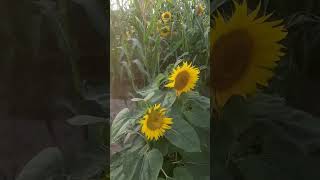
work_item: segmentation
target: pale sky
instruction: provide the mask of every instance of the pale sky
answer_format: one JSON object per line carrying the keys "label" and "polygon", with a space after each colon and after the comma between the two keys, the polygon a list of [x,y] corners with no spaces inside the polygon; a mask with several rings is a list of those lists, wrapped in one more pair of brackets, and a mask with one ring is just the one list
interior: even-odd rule
{"label": "pale sky", "polygon": [[[118,10],[119,8],[118,3],[117,5],[117,0],[110,0],[110,9],[113,10]],[[122,4],[124,7],[125,5],[124,4],[128,4],[126,3],[130,0],[119,0],[120,4]]]}

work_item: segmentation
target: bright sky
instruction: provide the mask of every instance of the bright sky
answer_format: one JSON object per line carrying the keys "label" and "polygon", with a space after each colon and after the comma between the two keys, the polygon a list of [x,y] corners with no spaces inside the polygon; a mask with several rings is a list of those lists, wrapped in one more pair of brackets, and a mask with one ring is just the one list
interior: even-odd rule
{"label": "bright sky", "polygon": [[[110,9],[113,10],[118,10],[119,8],[118,3],[117,5],[117,0],[110,0]],[[119,0],[120,4],[122,4],[124,7],[125,5],[124,4],[127,4],[125,3],[129,1],[127,0]]]}

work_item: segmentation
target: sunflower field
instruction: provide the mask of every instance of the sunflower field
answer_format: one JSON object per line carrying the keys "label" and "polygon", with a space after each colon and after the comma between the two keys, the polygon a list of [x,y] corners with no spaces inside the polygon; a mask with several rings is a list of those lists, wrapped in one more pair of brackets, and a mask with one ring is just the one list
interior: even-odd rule
{"label": "sunflower field", "polygon": [[126,104],[123,109],[110,110],[118,112],[112,120],[110,141],[111,151],[110,174],[106,177],[114,180],[128,179],[133,180],[142,179],[147,180],[170,179],[210,179],[210,165],[209,161],[210,143],[210,110],[209,87],[210,73],[209,50],[209,35],[210,29],[209,2],[204,0],[168,0],[164,1],[133,0],[129,1],[118,1],[114,3],[116,8],[112,9],[110,15],[111,58],[110,62],[111,72],[111,103],[124,100]]}

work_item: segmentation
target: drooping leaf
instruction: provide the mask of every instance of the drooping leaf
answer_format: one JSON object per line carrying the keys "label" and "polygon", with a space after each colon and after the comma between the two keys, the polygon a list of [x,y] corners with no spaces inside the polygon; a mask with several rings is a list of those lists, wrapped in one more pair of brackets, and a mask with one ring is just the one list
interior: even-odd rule
{"label": "drooping leaf", "polygon": [[111,130],[111,139],[114,139],[116,135],[116,133],[117,135],[119,131],[125,124],[125,123],[128,119],[127,117],[129,116],[129,112],[130,112],[128,108],[125,108],[119,112],[116,116],[114,120],[112,121]]}

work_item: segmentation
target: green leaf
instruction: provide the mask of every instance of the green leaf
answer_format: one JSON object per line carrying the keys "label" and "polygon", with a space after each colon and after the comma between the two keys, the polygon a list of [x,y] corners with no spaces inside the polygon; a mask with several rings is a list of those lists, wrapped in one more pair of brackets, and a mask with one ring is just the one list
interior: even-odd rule
{"label": "green leaf", "polygon": [[190,103],[187,108],[183,112],[186,118],[189,122],[195,126],[208,129],[210,128],[210,114],[209,110],[206,110],[201,107],[198,105],[194,103]]}
{"label": "green leaf", "polygon": [[268,133],[277,134],[278,137],[285,138],[286,140],[295,144],[306,152],[311,151],[311,146],[320,146],[320,131],[318,127],[320,127],[320,120],[307,113],[293,108],[286,105],[283,99],[278,97],[263,94],[259,94],[251,99],[250,98],[249,110],[250,108],[249,114],[257,121],[258,121],[266,127],[262,129],[262,132]]}
{"label": "green leaf", "polygon": [[128,124],[128,117],[130,113],[129,109],[127,108],[122,109],[118,114],[117,114],[115,118],[112,122],[111,129],[111,140],[114,141],[116,137],[117,134],[119,134],[119,132],[124,125],[127,124]]}
{"label": "green leaf", "polygon": [[136,102],[140,101],[144,101],[144,99],[140,98],[132,98],[131,101]]}
{"label": "green leaf", "polygon": [[152,104],[155,104],[161,102],[165,94],[166,93],[160,90],[155,90],[154,93],[155,91],[155,95],[151,98],[149,102]]}
{"label": "green leaf", "polygon": [[153,91],[149,93],[144,99],[144,101],[149,101],[155,94],[155,92]]}
{"label": "green leaf", "polygon": [[144,158],[142,170],[140,179],[143,180],[157,180],[158,178],[159,173],[162,167],[163,161],[163,157],[160,151],[156,149],[153,149],[147,153]]}
{"label": "green leaf", "polygon": [[164,138],[163,138],[158,141],[156,141],[153,147],[157,149],[161,152],[163,156],[167,155],[169,146],[169,142]]}
{"label": "green leaf", "polygon": [[207,150],[202,150],[202,152],[195,152],[191,153],[185,152],[180,152],[180,153],[182,156],[183,161],[185,165],[185,167],[192,175],[196,180],[196,177],[201,177],[210,176],[210,153],[209,149],[205,149]]}
{"label": "green leaf", "polygon": [[140,173],[141,165],[141,164],[143,160],[143,154],[140,154],[139,151],[135,151],[133,152],[129,152],[124,155],[123,170],[124,173],[127,179],[131,179],[134,180],[136,176],[138,176],[141,172]]}
{"label": "green leaf", "polygon": [[86,115],[80,115],[73,117],[67,120],[67,122],[71,124],[71,125],[80,126],[93,124],[102,123],[106,123],[108,122],[106,118],[99,117]]}
{"label": "green leaf", "polygon": [[188,170],[182,167],[178,167],[174,169],[173,172],[174,176],[176,180],[194,180],[193,176],[190,174]]}
{"label": "green leaf", "polygon": [[42,151],[37,155],[30,161],[25,166],[20,173],[17,178],[17,180],[43,180],[55,174],[62,173],[63,161],[63,157],[61,151],[57,148],[52,147],[45,149]]}
{"label": "green leaf", "polygon": [[173,117],[173,122],[172,129],[168,130],[165,136],[172,144],[186,151],[187,152],[200,152],[200,141],[198,136],[196,132],[190,124],[180,116],[176,114],[168,117]]}
{"label": "green leaf", "polygon": [[176,93],[173,91],[168,91],[166,94],[166,95],[162,103],[162,106],[166,108],[170,108],[174,103],[176,99]]}
{"label": "green leaf", "polygon": [[197,103],[197,105],[198,105],[202,108],[206,110],[209,110],[210,108],[210,99],[208,97],[202,96],[197,92],[191,91],[191,92],[183,94],[182,96],[185,98],[187,102],[192,101],[192,103]]}

